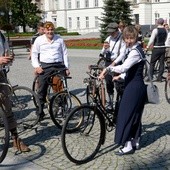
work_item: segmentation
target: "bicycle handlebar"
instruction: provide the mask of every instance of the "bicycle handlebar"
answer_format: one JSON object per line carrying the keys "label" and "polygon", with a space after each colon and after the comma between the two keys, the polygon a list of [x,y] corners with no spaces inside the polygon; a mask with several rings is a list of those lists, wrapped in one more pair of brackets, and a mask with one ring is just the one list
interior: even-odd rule
{"label": "bicycle handlebar", "polygon": [[104,68],[97,65],[89,65],[88,67],[91,71],[91,69],[96,70],[102,70]]}

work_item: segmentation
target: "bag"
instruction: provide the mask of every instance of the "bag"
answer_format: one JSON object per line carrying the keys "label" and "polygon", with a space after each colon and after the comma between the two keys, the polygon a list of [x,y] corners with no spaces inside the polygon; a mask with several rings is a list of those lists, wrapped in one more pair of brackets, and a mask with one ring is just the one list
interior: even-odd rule
{"label": "bag", "polygon": [[62,82],[60,77],[56,76],[54,76],[52,82],[53,85],[52,86],[53,92],[55,93],[59,92],[63,90],[63,82]]}
{"label": "bag", "polygon": [[159,91],[157,86],[155,85],[152,84],[154,83],[151,83],[147,85],[147,102],[150,103],[155,104],[159,104],[160,102],[159,95]]}

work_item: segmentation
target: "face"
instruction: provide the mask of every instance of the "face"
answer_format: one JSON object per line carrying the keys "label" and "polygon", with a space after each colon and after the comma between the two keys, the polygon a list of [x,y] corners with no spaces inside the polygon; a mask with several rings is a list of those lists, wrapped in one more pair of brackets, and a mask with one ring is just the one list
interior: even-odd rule
{"label": "face", "polygon": [[118,34],[118,31],[117,31],[110,33],[111,36],[115,38]]}
{"label": "face", "polygon": [[42,36],[44,33],[44,27],[39,27],[38,31]]}
{"label": "face", "polygon": [[52,27],[47,27],[49,28],[44,28],[44,33],[45,33],[47,38],[52,39],[54,36],[54,28]]}
{"label": "face", "polygon": [[133,37],[135,36],[129,36],[131,35],[127,36],[124,38],[124,42],[125,41],[127,47],[132,47],[136,42],[136,38]]}

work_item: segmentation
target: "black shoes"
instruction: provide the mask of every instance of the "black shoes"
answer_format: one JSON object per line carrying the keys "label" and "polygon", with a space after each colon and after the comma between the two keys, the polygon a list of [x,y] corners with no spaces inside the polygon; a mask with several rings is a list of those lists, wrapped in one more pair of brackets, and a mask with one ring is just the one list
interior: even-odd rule
{"label": "black shoes", "polygon": [[39,122],[44,120],[45,114],[46,113],[42,112],[40,113]]}
{"label": "black shoes", "polygon": [[115,155],[120,156],[132,154],[136,151],[133,149],[131,149],[131,150],[127,152],[123,152],[123,151],[120,147],[119,151],[117,151],[116,150]]}

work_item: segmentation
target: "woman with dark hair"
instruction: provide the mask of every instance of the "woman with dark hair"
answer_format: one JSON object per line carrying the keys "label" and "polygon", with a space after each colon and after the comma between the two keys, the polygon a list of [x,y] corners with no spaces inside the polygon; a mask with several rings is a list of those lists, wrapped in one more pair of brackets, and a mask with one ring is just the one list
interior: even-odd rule
{"label": "woman with dark hair", "polygon": [[105,68],[99,76],[99,79],[103,79],[107,73],[113,73],[117,73],[121,74],[126,72],[125,81],[125,87],[123,95],[120,103],[119,108],[116,125],[115,138],[115,143],[123,146],[114,154],[121,156],[121,155],[130,154],[134,153],[135,149],[139,149],[139,141],[141,134],[141,125],[142,127],[141,120],[143,111],[146,99],[146,86],[143,80],[143,74],[144,60],[145,56],[141,47],[138,42],[138,30],[133,26],[127,26],[123,31],[123,39],[126,44],[126,53],[123,64],[114,66],[111,65]]}

